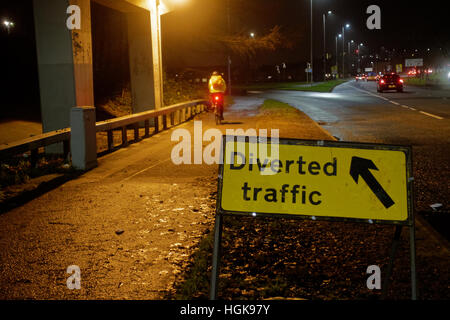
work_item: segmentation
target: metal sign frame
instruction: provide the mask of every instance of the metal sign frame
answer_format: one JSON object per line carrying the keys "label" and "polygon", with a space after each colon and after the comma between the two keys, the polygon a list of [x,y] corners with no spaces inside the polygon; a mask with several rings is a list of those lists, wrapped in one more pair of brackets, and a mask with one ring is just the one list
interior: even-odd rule
{"label": "metal sign frame", "polygon": [[423,58],[414,58],[410,59],[405,59],[405,67],[412,67],[423,66]]}
{"label": "metal sign frame", "polygon": [[[315,216],[306,214],[283,214],[259,212],[227,211],[222,208],[222,197],[223,179],[225,159],[225,146],[226,142],[234,141],[245,142],[252,142],[248,136],[228,136],[224,135],[222,140],[218,180],[218,188],[216,206],[215,229],[210,294],[210,299],[214,300],[217,299],[218,285],[218,278],[220,259],[221,243],[223,219],[224,216],[235,216],[274,217],[303,220],[347,222],[352,222],[374,224],[386,224],[395,225],[395,235],[392,243],[390,259],[385,280],[383,284],[383,297],[385,297],[389,283],[390,275],[392,271],[396,250],[399,243],[401,231],[403,227],[409,227],[410,256],[411,268],[412,300],[417,300],[416,272],[415,225],[413,207],[413,191],[412,160],[412,148],[409,146],[402,146],[385,144],[363,143],[336,141],[316,140],[286,139],[280,138],[278,142],[281,145],[292,145],[318,147],[326,147],[360,149],[385,150],[405,152],[406,161],[407,204],[408,218],[404,221],[397,221],[374,219],[365,219],[342,217]],[[271,138],[267,137],[263,143],[271,144]],[[260,143],[258,137],[252,137],[252,140],[256,140],[256,143]]]}

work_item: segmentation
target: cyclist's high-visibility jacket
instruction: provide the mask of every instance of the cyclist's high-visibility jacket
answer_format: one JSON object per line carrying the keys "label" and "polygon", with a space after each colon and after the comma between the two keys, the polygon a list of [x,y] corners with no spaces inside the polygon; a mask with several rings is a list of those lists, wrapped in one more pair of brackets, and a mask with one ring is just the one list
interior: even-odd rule
{"label": "cyclist's high-visibility jacket", "polygon": [[212,93],[225,93],[226,91],[226,84],[224,79],[219,75],[214,75],[210,77],[208,88],[209,86],[209,92]]}

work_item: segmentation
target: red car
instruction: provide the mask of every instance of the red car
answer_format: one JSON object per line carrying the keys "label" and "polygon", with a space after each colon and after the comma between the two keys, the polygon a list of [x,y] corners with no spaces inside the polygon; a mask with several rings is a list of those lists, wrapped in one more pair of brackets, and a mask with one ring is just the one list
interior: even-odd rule
{"label": "red car", "polygon": [[377,84],[377,90],[378,92],[382,92],[386,90],[395,90],[398,92],[403,92],[403,79],[401,79],[399,75],[394,73],[390,73],[382,76],[378,79]]}

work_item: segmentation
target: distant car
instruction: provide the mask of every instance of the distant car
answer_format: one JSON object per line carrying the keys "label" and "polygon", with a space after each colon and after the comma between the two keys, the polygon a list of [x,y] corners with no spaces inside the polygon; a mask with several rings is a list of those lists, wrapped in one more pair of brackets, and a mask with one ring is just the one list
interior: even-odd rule
{"label": "distant car", "polygon": [[358,74],[355,78],[356,81],[360,81],[358,80],[364,81],[366,79],[365,75],[362,75]]}
{"label": "distant car", "polygon": [[407,74],[409,77],[413,77],[416,76],[417,72],[415,69],[411,69],[413,70],[409,70]]}
{"label": "distant car", "polygon": [[386,74],[380,77],[380,78],[377,83],[377,90],[378,92],[382,92],[386,90],[395,90],[398,92],[403,92],[403,80],[399,75],[394,73],[389,73],[391,74]]}
{"label": "distant car", "polygon": [[372,72],[368,73],[366,80],[369,81],[376,81],[377,79],[377,74],[375,72]]}

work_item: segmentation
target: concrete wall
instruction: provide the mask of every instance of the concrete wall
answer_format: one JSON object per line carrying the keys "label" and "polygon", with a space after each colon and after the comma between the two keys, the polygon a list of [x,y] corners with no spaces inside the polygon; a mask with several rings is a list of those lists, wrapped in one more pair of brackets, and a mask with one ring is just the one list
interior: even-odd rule
{"label": "concrete wall", "polygon": [[66,14],[54,14],[57,12],[65,13],[70,1],[58,0],[33,0],[36,40],[40,91],[41,109],[43,127],[43,131],[46,132],[66,127],[70,125],[70,109],[76,105],[76,99],[74,75],[73,61],[72,40],[71,33],[66,26]]}

